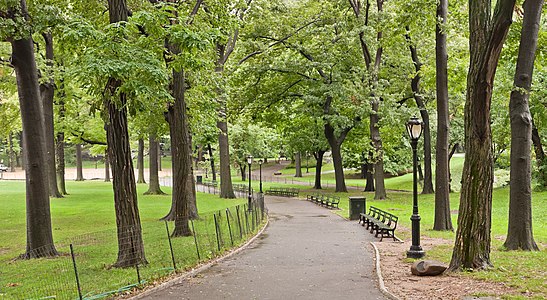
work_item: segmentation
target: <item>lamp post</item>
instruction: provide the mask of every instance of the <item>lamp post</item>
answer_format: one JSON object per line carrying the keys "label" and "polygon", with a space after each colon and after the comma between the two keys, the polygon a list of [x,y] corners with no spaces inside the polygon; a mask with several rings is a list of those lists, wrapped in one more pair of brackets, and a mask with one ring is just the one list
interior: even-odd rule
{"label": "lamp post", "polygon": [[248,189],[248,211],[252,211],[252,206],[251,208],[252,202],[252,198],[251,179],[251,167],[253,160],[252,154],[247,156],[247,160],[249,171],[249,175],[248,173],[249,178]]}
{"label": "lamp post", "polygon": [[263,193],[262,186],[262,168],[263,160],[261,159],[258,161],[259,165],[259,175],[260,173],[259,177],[260,181],[259,187],[260,187],[259,189],[260,193]]}
{"label": "lamp post", "polygon": [[423,130],[422,122],[418,118],[414,116],[406,124],[407,131],[410,137],[413,154],[413,212],[411,217],[412,237],[412,244],[409,251],[407,251],[407,258],[421,258],[425,256],[425,253],[420,244],[420,222],[421,218],[418,211],[417,178],[417,144]]}

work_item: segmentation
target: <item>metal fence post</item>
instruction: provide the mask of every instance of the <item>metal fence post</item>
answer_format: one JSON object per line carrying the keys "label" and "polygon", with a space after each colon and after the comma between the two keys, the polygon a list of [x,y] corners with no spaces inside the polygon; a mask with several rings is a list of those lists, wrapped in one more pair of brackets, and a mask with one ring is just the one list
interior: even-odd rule
{"label": "metal fence post", "polygon": [[237,206],[236,207],[237,220],[239,229],[240,239],[242,239],[242,227],[240,217],[239,210],[240,212],[239,207],[240,207],[239,205]]}
{"label": "metal fence post", "polygon": [[176,264],[176,263],[173,250],[171,238],[169,230],[168,223],[169,222],[165,221],[166,231],[168,239],[170,250],[173,266],[175,273],[177,269]]}
{"label": "metal fence post", "polygon": [[220,252],[220,247],[219,232],[218,232],[219,230],[217,221],[217,217],[215,213],[213,216],[214,216],[215,227],[217,243],[217,247],[219,252]]}
{"label": "metal fence post", "polygon": [[70,249],[73,265],[77,287],[79,299],[82,300],[83,298],[80,284],[75,257],[73,248],[73,244],[70,244]]}
{"label": "metal fence post", "polygon": [[197,255],[198,259],[198,263],[201,260],[200,255],[198,243],[196,233],[194,226],[194,223],[192,219],[191,222],[191,223],[193,235],[196,248]]}
{"label": "metal fence post", "polygon": [[226,208],[226,216],[228,228],[231,242],[232,247],[234,245],[233,241],[233,237],[231,227],[229,215],[229,210],[230,209]]}

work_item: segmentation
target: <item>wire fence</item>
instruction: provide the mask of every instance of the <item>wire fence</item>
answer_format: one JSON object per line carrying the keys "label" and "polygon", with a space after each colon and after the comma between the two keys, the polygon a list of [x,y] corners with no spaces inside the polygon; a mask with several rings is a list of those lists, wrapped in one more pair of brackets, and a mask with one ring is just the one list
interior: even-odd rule
{"label": "wire fence", "polygon": [[[259,195],[253,199],[251,207],[246,204],[231,207],[207,214],[200,214],[199,219],[186,222],[164,222],[156,221],[144,222],[140,226],[129,226],[122,228],[90,233],[74,237],[66,241],[56,243],[55,248],[59,255],[52,258],[14,259],[0,269],[0,299],[101,299],[128,292],[138,286],[157,281],[173,273],[190,269],[201,263],[222,255],[231,249],[245,243],[261,226],[267,213],[263,204],[263,197]],[[46,257],[54,249],[51,245],[26,252],[29,257]]]}

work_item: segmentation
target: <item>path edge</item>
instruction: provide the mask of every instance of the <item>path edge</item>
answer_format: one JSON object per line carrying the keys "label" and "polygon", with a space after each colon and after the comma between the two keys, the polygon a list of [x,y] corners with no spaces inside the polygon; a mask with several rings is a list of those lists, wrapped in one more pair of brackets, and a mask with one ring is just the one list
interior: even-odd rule
{"label": "path edge", "polygon": [[172,279],[159,285],[146,290],[127,299],[131,300],[137,300],[150,295],[154,293],[168,288],[180,283],[185,279],[196,276],[198,274],[207,270],[213,266],[241,252],[246,249],[257,239],[261,236],[269,224],[269,216],[267,216],[266,223],[260,231],[253,237],[240,247],[236,249],[230,251],[226,254],[222,256],[208,262],[195,269],[181,274],[175,278]]}
{"label": "path edge", "polygon": [[400,300],[399,298],[390,292],[389,292],[385,286],[383,278],[381,271],[380,258],[380,254],[378,249],[374,242],[370,242],[370,243],[374,249],[375,253],[375,257],[376,273],[378,277],[379,286],[382,293],[388,298],[392,300]]}

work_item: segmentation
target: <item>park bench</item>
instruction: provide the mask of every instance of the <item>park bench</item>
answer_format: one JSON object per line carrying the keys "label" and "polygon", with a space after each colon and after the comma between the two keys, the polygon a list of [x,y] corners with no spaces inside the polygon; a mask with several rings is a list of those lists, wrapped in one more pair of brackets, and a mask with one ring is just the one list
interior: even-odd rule
{"label": "park bench", "polygon": [[218,187],[218,182],[213,180],[214,181],[210,181],[204,180],[201,184],[208,187],[216,187],[214,188]]}
{"label": "park bench", "polygon": [[315,194],[308,194],[306,199],[317,204],[330,208],[338,208],[338,206],[340,202],[340,197],[336,196],[325,195],[317,193]]}
{"label": "park bench", "polygon": [[248,185],[244,184],[233,184],[232,186],[234,191],[238,192],[247,193],[248,193]]}
{"label": "park bench", "polygon": [[299,189],[295,188],[289,188],[275,187],[271,187],[266,191],[266,195],[282,196],[287,197],[294,197],[298,196],[299,192]]}
{"label": "park bench", "polygon": [[359,221],[362,225],[367,227],[365,228],[371,232],[369,233],[375,233],[375,237],[380,236],[382,242],[384,237],[390,237],[396,240],[394,233],[397,226],[398,221],[398,217],[388,212],[373,206],[369,206],[369,213],[360,213],[360,217]]}

